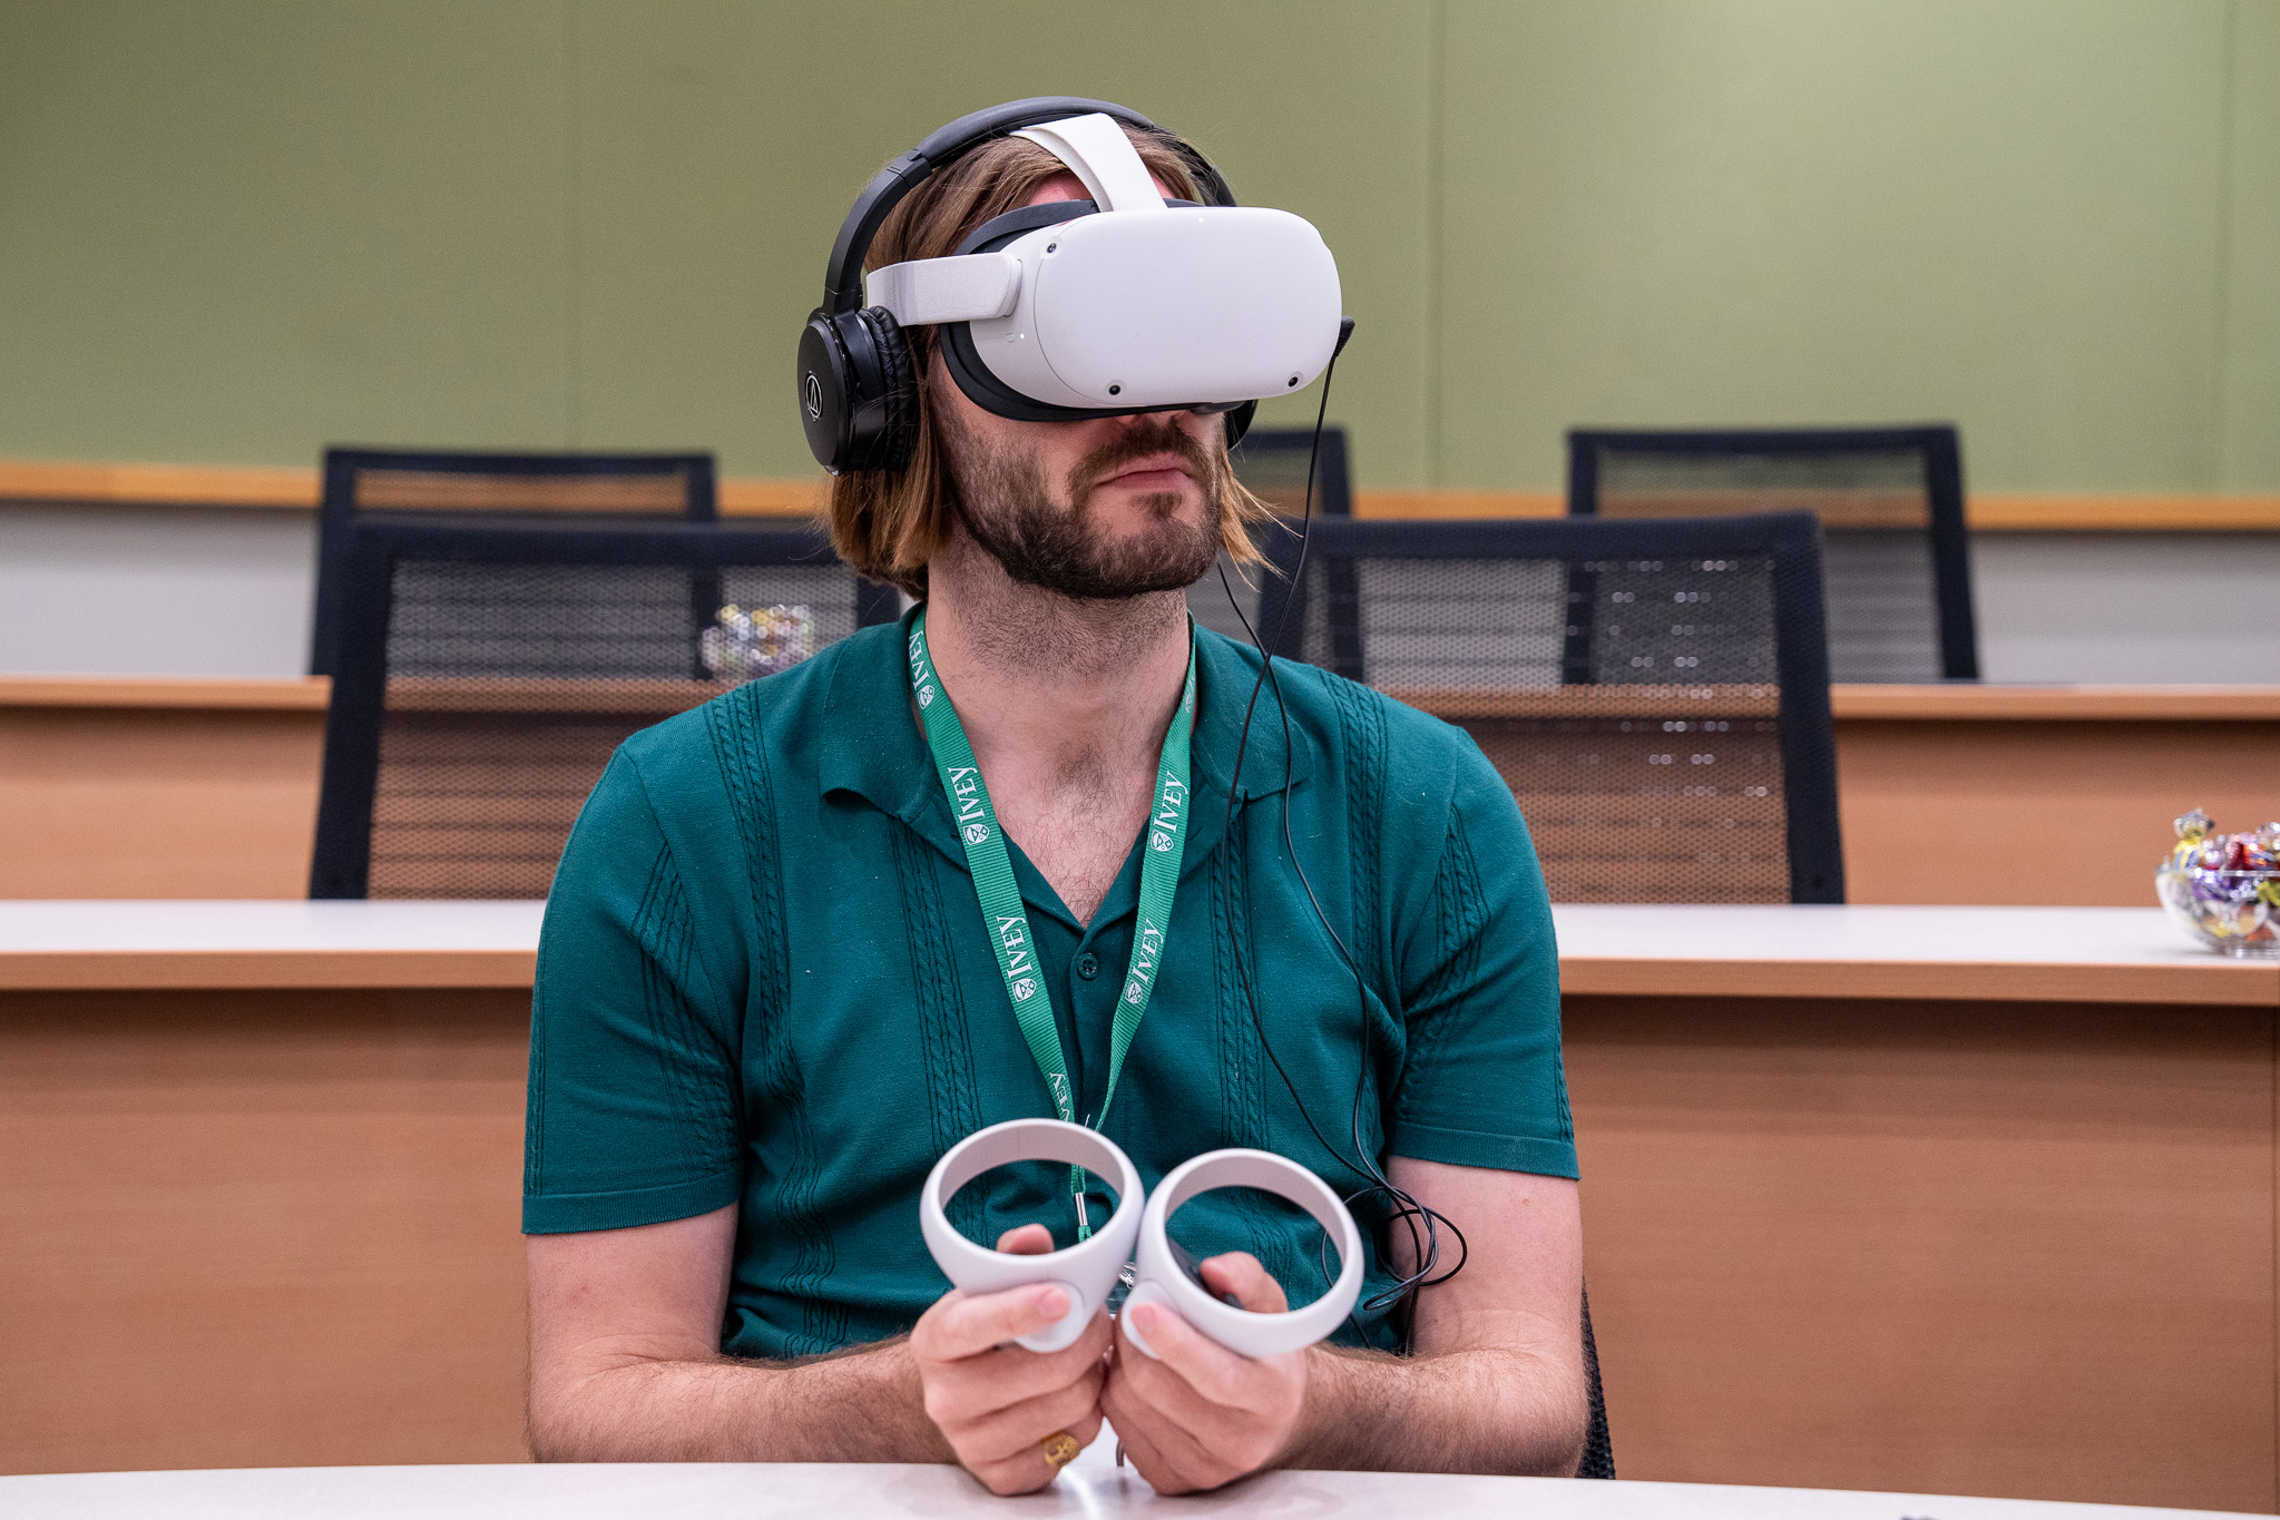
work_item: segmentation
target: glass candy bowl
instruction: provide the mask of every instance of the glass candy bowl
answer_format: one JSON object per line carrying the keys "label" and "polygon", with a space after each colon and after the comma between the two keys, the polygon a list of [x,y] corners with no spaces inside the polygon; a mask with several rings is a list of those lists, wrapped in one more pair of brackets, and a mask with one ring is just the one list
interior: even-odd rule
{"label": "glass candy bowl", "polygon": [[2280,820],[2236,835],[2219,832],[2206,812],[2197,808],[2174,820],[2177,843],[2156,874],[2157,895],[2168,911],[2210,948],[2234,957],[2280,957]]}
{"label": "glass candy bowl", "polygon": [[2234,957],[2280,957],[2280,870],[2218,869],[2165,863],[2156,873],[2157,892],[2164,906],[2205,945]]}

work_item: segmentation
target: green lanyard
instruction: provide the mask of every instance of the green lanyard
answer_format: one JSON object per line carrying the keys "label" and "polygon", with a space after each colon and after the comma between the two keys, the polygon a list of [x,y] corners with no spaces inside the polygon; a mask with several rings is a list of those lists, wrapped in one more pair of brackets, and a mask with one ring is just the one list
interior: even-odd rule
{"label": "green lanyard", "polygon": [[[931,663],[925,636],[925,609],[914,615],[908,647],[911,687],[965,853],[979,903],[1018,1026],[1047,1085],[1058,1119],[1079,1123],[1050,998],[1040,976],[1026,914],[1000,826],[965,731]],[[1132,954],[1114,1014],[1107,1084],[1094,1126],[1105,1119],[1129,1046],[1146,1011],[1162,960],[1185,842],[1190,799],[1189,770],[1196,679],[1192,626],[1185,684],[1162,747],[1152,813],[1147,824]],[[1089,1237],[1081,1168],[1072,1167],[1072,1192],[1076,1198],[1079,1240]]]}

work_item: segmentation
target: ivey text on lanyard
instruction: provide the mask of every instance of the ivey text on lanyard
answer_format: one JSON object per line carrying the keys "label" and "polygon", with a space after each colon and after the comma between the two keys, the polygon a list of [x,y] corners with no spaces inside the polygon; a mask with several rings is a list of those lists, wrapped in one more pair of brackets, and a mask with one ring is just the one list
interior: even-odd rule
{"label": "ivey text on lanyard", "polygon": [[[1196,690],[1196,660],[1191,622],[1185,684],[1162,746],[1152,809],[1147,822],[1131,958],[1112,1021],[1109,1071],[1099,1113],[1078,1121],[1066,1062],[1006,842],[968,738],[930,659],[923,606],[913,616],[907,645],[911,690],[964,850],[984,922],[998,962],[1015,1019],[1046,1084],[1058,1119],[1097,1126],[1106,1116],[1127,1051],[1147,1009],[1163,956],[1186,838],[1190,805],[1189,768]],[[1071,1188],[1076,1201],[1079,1240],[1089,1237],[1082,1168],[1072,1168]]]}

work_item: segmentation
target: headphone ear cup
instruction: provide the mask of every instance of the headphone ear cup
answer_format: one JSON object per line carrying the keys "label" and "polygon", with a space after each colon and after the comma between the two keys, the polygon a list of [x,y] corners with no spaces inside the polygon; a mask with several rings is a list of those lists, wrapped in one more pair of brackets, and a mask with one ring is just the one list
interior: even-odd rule
{"label": "headphone ear cup", "polygon": [[848,467],[857,401],[849,355],[838,324],[840,319],[820,308],[810,315],[798,343],[795,372],[800,420],[812,454],[823,467],[835,474]]}
{"label": "headphone ear cup", "polygon": [[880,421],[877,436],[861,467],[891,470],[906,469],[915,449],[920,405],[916,367],[909,343],[893,316],[886,309],[873,307],[857,313],[869,329],[877,372]]}

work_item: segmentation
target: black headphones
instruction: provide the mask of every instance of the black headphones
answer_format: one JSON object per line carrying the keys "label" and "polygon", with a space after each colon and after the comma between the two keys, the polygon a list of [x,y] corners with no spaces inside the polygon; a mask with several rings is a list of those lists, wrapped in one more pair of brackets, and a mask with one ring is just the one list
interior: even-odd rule
{"label": "black headphones", "polygon": [[[799,340],[796,371],[800,417],[812,453],[828,471],[899,470],[908,465],[917,434],[919,387],[913,357],[898,323],[885,309],[862,306],[864,260],[873,237],[895,206],[932,174],[978,144],[1032,126],[1094,112],[1170,138],[1212,206],[1237,205],[1225,179],[1199,153],[1135,111],[1102,101],[1071,97],[1034,97],[971,113],[937,130],[881,171],[857,198],[837,236],[827,269],[823,303],[809,317]],[[949,372],[970,398],[992,412],[1022,421],[1066,421],[1119,413],[1050,405],[1017,393],[989,372],[974,351],[966,323],[943,324],[941,349]],[[1082,199],[1016,209],[977,228],[956,251],[960,254],[991,251],[1023,233],[1096,211],[1094,202]],[[1240,440],[1256,412],[1256,401],[1242,403],[1224,412],[1229,445]]]}

